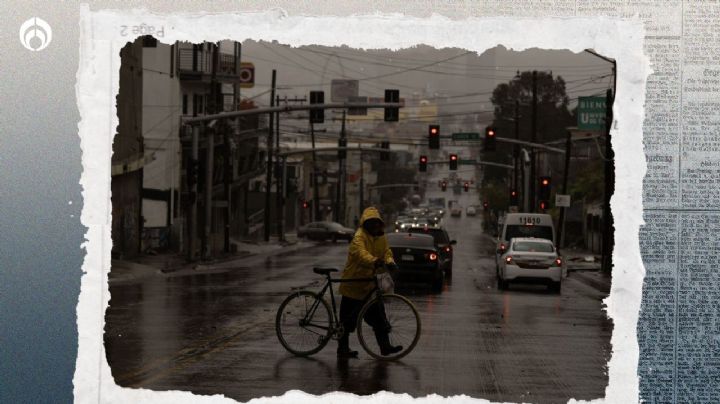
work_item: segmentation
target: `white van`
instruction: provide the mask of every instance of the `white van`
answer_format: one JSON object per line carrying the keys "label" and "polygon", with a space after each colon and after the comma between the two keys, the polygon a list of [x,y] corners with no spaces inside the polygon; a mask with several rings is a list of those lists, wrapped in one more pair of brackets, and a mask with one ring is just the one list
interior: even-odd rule
{"label": "white van", "polygon": [[511,239],[521,237],[526,238],[530,237],[546,239],[552,241],[554,245],[556,241],[556,235],[552,218],[549,214],[523,213],[507,213],[504,217],[500,226],[497,240],[496,253],[496,268],[499,268],[499,257],[504,253],[508,246]]}

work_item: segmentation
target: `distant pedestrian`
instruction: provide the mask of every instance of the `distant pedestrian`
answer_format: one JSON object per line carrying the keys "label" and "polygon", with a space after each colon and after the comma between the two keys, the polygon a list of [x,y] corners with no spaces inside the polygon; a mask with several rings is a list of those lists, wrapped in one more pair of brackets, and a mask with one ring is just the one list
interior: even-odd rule
{"label": "distant pedestrian", "polygon": [[[342,274],[342,280],[357,278],[372,278],[377,273],[385,272],[383,266],[396,267],[387,239],[384,233],[384,224],[377,209],[373,207],[365,209],[360,220],[360,227],[356,232],[349,248],[347,261]],[[355,331],[359,312],[375,286],[370,282],[345,282],[340,285],[339,291],[342,296],[340,307],[340,319],[344,328],[344,332],[339,341],[337,355],[342,358],[356,358],[359,352],[349,349],[349,334]],[[382,355],[389,355],[401,351],[404,347],[391,345],[383,306],[377,305],[366,312],[364,321],[372,327]]]}

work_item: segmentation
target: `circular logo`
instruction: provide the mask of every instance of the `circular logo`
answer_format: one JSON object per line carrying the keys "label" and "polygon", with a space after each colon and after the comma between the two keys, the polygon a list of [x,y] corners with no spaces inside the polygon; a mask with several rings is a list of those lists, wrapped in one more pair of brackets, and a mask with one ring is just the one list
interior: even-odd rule
{"label": "circular logo", "polygon": [[34,16],[23,23],[20,28],[19,35],[21,44],[30,51],[39,51],[44,49],[49,45],[52,40],[52,30],[48,23],[40,18]]}

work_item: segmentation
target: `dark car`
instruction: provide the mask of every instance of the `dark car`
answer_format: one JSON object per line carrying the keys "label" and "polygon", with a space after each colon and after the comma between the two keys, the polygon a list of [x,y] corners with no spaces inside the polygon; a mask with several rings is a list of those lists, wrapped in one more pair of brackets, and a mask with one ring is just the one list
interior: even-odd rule
{"label": "dark car", "polygon": [[429,283],[435,292],[441,292],[444,281],[444,272],[440,266],[439,258],[439,253],[435,245],[433,237],[429,235],[415,233],[403,232],[401,233],[392,233],[387,235],[388,243],[392,251],[394,259],[400,269],[393,275],[398,285],[401,285],[403,281],[420,282],[425,282]]}
{"label": "dark car", "polygon": [[440,267],[444,270],[446,278],[452,278],[453,258],[453,246],[457,243],[455,240],[451,240],[446,230],[441,227],[419,227],[407,230],[412,233],[432,235],[434,244],[439,253]]}
{"label": "dark car", "polygon": [[305,237],[311,240],[331,240],[335,242],[338,240],[344,240],[351,241],[354,235],[355,230],[345,227],[339,223],[333,222],[312,222],[299,228],[297,232],[298,237]]}

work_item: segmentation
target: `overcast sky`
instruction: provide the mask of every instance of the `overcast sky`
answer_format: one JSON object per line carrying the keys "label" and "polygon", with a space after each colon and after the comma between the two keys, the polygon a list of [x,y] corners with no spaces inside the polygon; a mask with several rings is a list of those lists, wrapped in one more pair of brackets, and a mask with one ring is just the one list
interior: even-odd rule
{"label": "overcast sky", "polygon": [[434,94],[451,97],[448,108],[453,112],[487,111],[492,109],[490,98],[492,91],[498,84],[510,81],[518,71],[538,70],[549,71],[564,78],[572,109],[578,96],[604,94],[606,89],[612,86],[612,67],[610,63],[588,53],[576,54],[568,51],[535,49],[521,52],[510,51],[499,46],[480,55],[456,48],[436,49],[424,45],[399,51],[379,50],[366,51],[344,47],[325,47],[315,46],[296,48],[276,43],[246,41],[242,47],[242,62],[252,62],[255,66],[255,87],[241,90],[242,98],[251,97],[260,105],[268,105],[272,68],[277,70],[278,95],[291,97],[306,97],[311,90],[325,90],[326,101],[330,101],[330,81],[335,78],[359,79],[359,95],[383,97],[385,88],[398,88],[402,97],[412,97],[413,93],[421,95]]}

